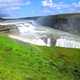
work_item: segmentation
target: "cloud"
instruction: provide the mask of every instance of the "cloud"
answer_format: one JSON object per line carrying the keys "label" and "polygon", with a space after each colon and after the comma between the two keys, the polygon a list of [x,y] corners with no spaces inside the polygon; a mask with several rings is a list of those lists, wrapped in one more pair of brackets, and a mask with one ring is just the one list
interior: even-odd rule
{"label": "cloud", "polygon": [[0,8],[6,8],[15,7],[19,7],[27,5],[30,5],[31,4],[31,0],[26,0],[24,3],[23,0],[0,0]]}
{"label": "cloud", "polygon": [[[27,6],[31,4],[31,0],[0,0],[0,14],[3,18],[4,16],[5,15],[10,16],[12,15],[16,15],[19,10],[24,6]],[[25,1],[25,2],[24,3],[24,1]],[[8,13],[5,13],[6,12]],[[4,14],[4,15],[3,15],[3,14]]]}
{"label": "cloud", "polygon": [[51,0],[43,0],[42,2],[42,6],[45,7],[53,7],[53,1]]}
{"label": "cloud", "polygon": [[80,1],[78,2],[67,3],[61,2],[56,2],[56,3],[51,0],[42,0],[42,6],[45,12],[50,12],[48,13],[52,12],[56,12],[59,13],[62,12],[60,13],[71,12],[80,12]]}

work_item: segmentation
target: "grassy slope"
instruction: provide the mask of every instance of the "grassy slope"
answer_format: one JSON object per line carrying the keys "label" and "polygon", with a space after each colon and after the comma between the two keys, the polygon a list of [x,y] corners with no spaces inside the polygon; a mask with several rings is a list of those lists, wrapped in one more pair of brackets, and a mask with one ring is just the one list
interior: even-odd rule
{"label": "grassy slope", "polygon": [[10,39],[4,36],[0,36],[0,80],[80,80],[80,49],[67,49],[63,48],[49,47],[51,48],[45,47],[41,47],[28,44],[26,44],[26,45],[15,41],[15,40]]}

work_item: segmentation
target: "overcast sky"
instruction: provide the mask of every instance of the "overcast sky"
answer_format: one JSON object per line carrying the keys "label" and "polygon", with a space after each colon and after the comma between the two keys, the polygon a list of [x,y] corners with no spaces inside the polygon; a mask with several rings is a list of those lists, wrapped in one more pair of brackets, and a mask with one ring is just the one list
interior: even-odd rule
{"label": "overcast sky", "polygon": [[80,12],[80,0],[0,0],[0,17],[13,18],[25,17],[32,16],[38,16],[45,15],[56,14],[65,13]]}

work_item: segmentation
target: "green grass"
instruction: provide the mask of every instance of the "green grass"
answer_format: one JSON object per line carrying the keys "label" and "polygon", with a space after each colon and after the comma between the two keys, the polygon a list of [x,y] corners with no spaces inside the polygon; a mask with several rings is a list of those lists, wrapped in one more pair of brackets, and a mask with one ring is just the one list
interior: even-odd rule
{"label": "green grass", "polygon": [[5,36],[2,36],[1,34],[0,39],[0,80],[80,80],[80,49],[69,49],[53,47],[42,47],[28,44],[24,44],[16,41],[17,40],[13,40]]}

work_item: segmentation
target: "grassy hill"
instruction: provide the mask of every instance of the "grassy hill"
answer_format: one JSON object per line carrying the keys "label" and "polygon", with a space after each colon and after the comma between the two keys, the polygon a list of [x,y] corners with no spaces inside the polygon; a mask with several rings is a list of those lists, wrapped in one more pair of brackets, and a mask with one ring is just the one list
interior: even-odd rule
{"label": "grassy hill", "polygon": [[29,44],[25,44],[18,42],[15,40],[13,40],[5,36],[1,35],[0,36],[0,80],[80,80],[80,49],[69,49],[53,47],[42,47]]}

